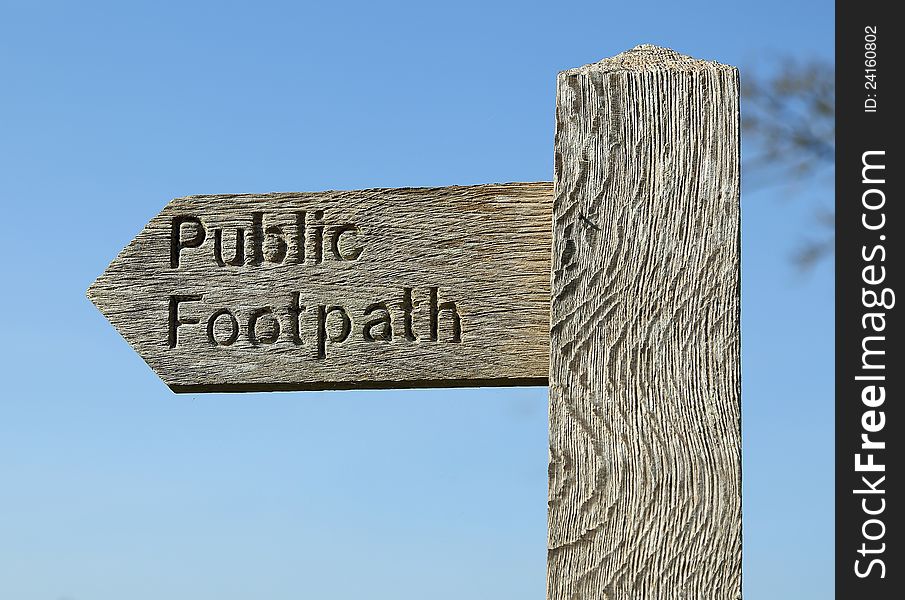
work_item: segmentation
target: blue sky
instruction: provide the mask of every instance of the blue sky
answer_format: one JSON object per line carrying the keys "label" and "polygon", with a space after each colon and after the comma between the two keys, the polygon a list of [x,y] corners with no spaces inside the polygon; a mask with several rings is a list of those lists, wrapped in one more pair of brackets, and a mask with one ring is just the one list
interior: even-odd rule
{"label": "blue sky", "polygon": [[[747,68],[779,56],[832,58],[833,6],[830,2],[763,2],[384,3],[0,2],[0,193],[5,211],[2,309],[5,339],[0,351],[5,386],[0,413],[0,597],[33,600],[316,598],[422,599],[544,598],[546,510],[546,390],[542,388],[174,396],[85,299],[84,290],[123,246],[173,197],[199,193],[283,191],[551,180],[555,73],[649,42]],[[832,594],[832,284],[830,263],[801,278],[790,265],[789,255],[812,226],[813,197],[831,206],[832,188],[819,182],[806,190],[777,186],[743,192],[743,358],[745,590],[749,598],[819,599]]]}

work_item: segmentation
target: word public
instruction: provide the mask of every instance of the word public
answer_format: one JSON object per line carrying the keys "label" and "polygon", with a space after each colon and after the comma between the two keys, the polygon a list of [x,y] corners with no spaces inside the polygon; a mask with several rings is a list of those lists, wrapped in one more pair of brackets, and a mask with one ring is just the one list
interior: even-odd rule
{"label": "word public", "polygon": [[264,212],[252,212],[250,228],[238,227],[232,228],[233,247],[231,253],[225,249],[224,228],[207,228],[199,217],[188,215],[175,216],[171,221],[170,236],[170,268],[179,268],[182,252],[187,249],[200,248],[207,240],[212,238],[212,259],[219,266],[258,266],[267,263],[321,264],[325,259],[340,261],[353,261],[358,259],[365,249],[356,243],[361,228],[352,223],[328,224],[324,222],[324,212],[320,210],[310,211],[297,211],[293,213],[294,226],[288,228],[274,224],[266,224]]}

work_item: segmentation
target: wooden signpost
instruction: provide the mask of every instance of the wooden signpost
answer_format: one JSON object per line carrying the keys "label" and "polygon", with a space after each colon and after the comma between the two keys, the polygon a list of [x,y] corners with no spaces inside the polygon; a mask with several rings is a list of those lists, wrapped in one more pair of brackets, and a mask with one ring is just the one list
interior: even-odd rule
{"label": "wooden signpost", "polygon": [[519,183],[461,187],[193,197],[174,199],[112,263],[88,291],[88,296],[171,389],[180,392],[547,384],[550,388],[550,464],[547,599],[740,598],[741,571],[739,259],[739,94],[737,69],[651,46],[641,46],[617,56],[558,75],[554,183]]}

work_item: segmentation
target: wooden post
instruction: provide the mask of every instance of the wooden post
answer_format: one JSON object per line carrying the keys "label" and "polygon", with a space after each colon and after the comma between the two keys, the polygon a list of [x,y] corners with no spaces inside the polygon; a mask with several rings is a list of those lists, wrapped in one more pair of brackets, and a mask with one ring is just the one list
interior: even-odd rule
{"label": "wooden post", "polygon": [[739,308],[739,88],[736,68],[694,59],[654,46],[640,46],[621,55],[559,74],[557,88],[553,238],[550,387],[550,461],[548,543],[548,600],[592,599],[740,598],[741,592],[740,347]]}

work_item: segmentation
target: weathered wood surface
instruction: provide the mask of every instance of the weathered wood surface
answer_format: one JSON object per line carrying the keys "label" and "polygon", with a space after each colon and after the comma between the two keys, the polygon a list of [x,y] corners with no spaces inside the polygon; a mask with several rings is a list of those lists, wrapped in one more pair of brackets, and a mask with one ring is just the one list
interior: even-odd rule
{"label": "weathered wood surface", "polygon": [[695,60],[665,49],[642,45],[618,56],[559,74],[557,88],[550,392],[550,443],[548,599],[686,599],[740,597],[741,563],[739,257],[739,92],[736,68]]}
{"label": "weathered wood surface", "polygon": [[546,384],[549,362],[549,268],[552,183],[515,183],[478,186],[185,197],[171,201],[108,267],[87,292],[90,299],[159,376],[176,392]]}

